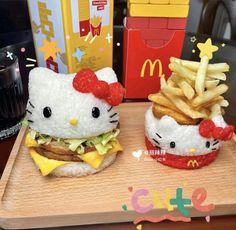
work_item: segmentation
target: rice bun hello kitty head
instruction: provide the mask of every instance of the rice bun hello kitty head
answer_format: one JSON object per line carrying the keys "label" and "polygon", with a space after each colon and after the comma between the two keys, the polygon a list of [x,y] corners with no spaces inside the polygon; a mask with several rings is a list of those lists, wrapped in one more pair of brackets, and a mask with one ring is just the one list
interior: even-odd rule
{"label": "rice bun hello kitty head", "polygon": [[115,129],[119,121],[119,115],[114,107],[119,105],[123,99],[124,91],[123,87],[117,82],[117,78],[114,72],[111,68],[105,68],[94,73],[94,72],[88,69],[86,70],[82,70],[76,74],[58,74],[46,68],[39,67],[32,70],[29,76],[29,100],[27,106],[27,116],[30,128],[31,128],[41,133],[60,138],[79,138],[97,136],[101,134]]}
{"label": "rice bun hello kitty head", "polygon": [[234,127],[227,125],[221,115],[215,117],[211,120],[204,120],[198,125],[181,125],[176,122],[172,117],[166,115],[159,119],[154,116],[152,112],[151,106],[146,113],[145,122],[146,135],[149,141],[155,146],[165,151],[170,154],[186,156],[193,155],[204,155],[210,153],[219,149],[221,145],[222,141],[231,139],[233,133]]}

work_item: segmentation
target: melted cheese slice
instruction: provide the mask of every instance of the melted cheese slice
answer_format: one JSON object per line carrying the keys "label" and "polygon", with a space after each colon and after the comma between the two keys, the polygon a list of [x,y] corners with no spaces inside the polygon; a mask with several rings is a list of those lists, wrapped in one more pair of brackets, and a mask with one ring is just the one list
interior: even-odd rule
{"label": "melted cheese slice", "polygon": [[110,154],[114,154],[118,152],[119,151],[123,151],[123,149],[119,142],[117,141],[113,146],[113,148],[109,150],[107,154],[103,155],[98,155],[100,154],[96,151],[89,152],[85,154],[81,155],[79,155],[80,159],[87,163],[91,166],[96,169],[99,168],[104,159],[106,155]]}
{"label": "melted cheese slice", "polygon": [[89,152],[85,154],[79,156],[79,158],[83,160],[83,161],[87,163],[91,166],[96,169],[99,168],[99,167],[104,159],[105,156],[103,155],[99,155],[97,151],[91,151],[93,152]]}
{"label": "melted cheese slice", "polygon": [[28,132],[25,139],[25,146],[28,147],[39,147],[39,145],[35,140],[31,138],[30,133]]}
{"label": "melted cheese slice", "polygon": [[61,161],[56,160],[45,158],[47,157],[42,156],[35,151],[34,149],[30,148],[29,152],[32,158],[37,166],[40,170],[43,176],[47,176],[49,174],[55,169],[60,166],[70,163],[71,162]]}
{"label": "melted cheese slice", "polygon": [[[62,166],[69,163],[75,163],[73,162],[65,161],[61,161],[50,159],[47,158],[39,154],[32,148],[30,148],[29,152],[32,158],[37,166],[40,170],[43,176],[47,176],[49,174],[55,169],[60,166]],[[113,148],[109,150],[107,154],[105,155],[101,155],[96,151],[89,152],[85,154],[81,155],[78,155],[81,159],[92,167],[96,169],[99,168],[103,161],[106,155],[111,154],[115,154],[119,151],[123,151],[123,149],[119,142],[117,141],[114,145],[113,143]],[[29,134],[27,134],[25,141],[26,148],[27,147],[37,147],[39,146],[37,142],[31,138]]]}

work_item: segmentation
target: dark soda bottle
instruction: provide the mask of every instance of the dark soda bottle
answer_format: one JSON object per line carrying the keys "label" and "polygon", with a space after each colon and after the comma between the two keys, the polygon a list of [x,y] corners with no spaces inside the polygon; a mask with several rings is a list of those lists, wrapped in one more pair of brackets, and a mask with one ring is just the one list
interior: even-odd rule
{"label": "dark soda bottle", "polygon": [[17,58],[14,54],[10,53],[0,53],[0,140],[13,135],[19,131],[20,127],[20,120],[24,117],[25,111],[25,107],[23,89],[19,67]]}

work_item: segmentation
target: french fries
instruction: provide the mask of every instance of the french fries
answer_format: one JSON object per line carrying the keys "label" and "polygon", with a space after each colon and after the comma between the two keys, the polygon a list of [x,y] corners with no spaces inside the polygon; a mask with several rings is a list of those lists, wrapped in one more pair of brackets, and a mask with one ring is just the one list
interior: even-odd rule
{"label": "french fries", "polygon": [[167,81],[167,84],[172,87],[177,87],[177,85],[173,80],[173,78],[169,78]]}
{"label": "french fries", "polygon": [[218,104],[214,104],[211,108],[211,112],[210,117],[211,119],[216,116],[221,114],[221,106]]}
{"label": "french fries", "polygon": [[161,86],[162,93],[163,92],[170,93],[170,94],[178,96],[182,96],[184,95],[181,89],[172,87],[172,85],[171,87],[169,83],[168,85],[166,79],[165,81],[165,77],[166,76],[162,75],[160,80]]}
{"label": "french fries", "polygon": [[195,81],[195,89],[197,94],[201,96],[201,94],[202,96],[205,88],[205,80],[207,71],[207,67],[209,62],[209,58],[206,56],[204,56],[201,60],[197,73],[197,75]]}
{"label": "french fries", "polygon": [[214,73],[212,74],[208,74],[207,77],[212,79],[216,79],[224,81],[226,80],[226,75],[223,73]]}
{"label": "french fries", "polygon": [[202,118],[206,118],[205,114],[203,114],[199,112],[194,110],[182,99],[178,97],[173,97],[175,96],[168,94],[169,95],[164,94],[172,101],[172,103],[186,115],[194,119]]}
{"label": "french fries", "polygon": [[170,108],[174,111],[182,113],[181,112],[167,97],[165,97],[162,93],[158,93],[156,94],[152,94],[148,96],[148,99],[153,102],[159,105],[166,106],[164,107]]}
{"label": "french fries", "polygon": [[162,75],[160,79],[160,82],[161,88],[167,85],[167,82],[165,78],[165,75]]}
{"label": "french fries", "polygon": [[194,89],[191,86],[188,82],[180,78],[176,75],[175,77],[173,74],[173,77],[168,79],[168,80],[171,79],[173,80],[171,81],[178,85],[181,90],[182,90],[184,95],[190,100],[194,97],[195,93]]}
{"label": "french fries", "polygon": [[205,86],[207,89],[211,89],[215,87],[219,84],[220,81],[218,80],[210,80],[205,82]]}
{"label": "french fries", "polygon": [[202,104],[206,103],[215,98],[226,92],[228,90],[228,86],[224,84],[222,84],[218,86],[209,90],[204,92],[204,94],[193,99],[192,103],[194,107],[198,106]]}
{"label": "french fries", "polygon": [[193,106],[196,111],[197,109],[197,111],[202,109],[203,108],[210,109],[210,107],[217,103],[223,102],[221,101],[225,99],[221,96],[220,96],[218,97],[217,97],[207,102],[196,107],[194,107],[191,103],[192,108]]}
{"label": "french fries", "polygon": [[229,102],[226,100],[221,100],[219,103],[220,106],[223,107],[228,107],[229,106]]}
{"label": "french fries", "polygon": [[175,88],[168,85],[164,86],[161,88],[163,93],[169,94],[177,96],[184,96],[184,95],[183,91],[179,88]]}
{"label": "french fries", "polygon": [[164,74],[160,79],[161,92],[149,95],[149,100],[153,102],[153,113],[158,119],[165,115],[168,115],[174,118],[178,123],[186,125],[193,125],[198,123],[202,119],[210,119],[225,112],[222,107],[228,107],[228,101],[222,96],[228,89],[227,85],[219,83],[221,81],[225,81],[226,77],[225,72],[229,71],[229,66],[225,63],[209,64],[209,59],[205,56],[203,56],[200,62],[187,61],[172,57],[170,61],[169,67],[172,72],[171,76],[166,80]]}
{"label": "french fries", "polygon": [[183,66],[179,64],[175,63],[171,63],[170,65],[169,63],[169,67],[173,72],[177,73],[180,76],[184,78],[188,79],[192,81],[194,81],[196,77],[195,76],[194,72]]}
{"label": "french fries", "polygon": [[[200,64],[199,62],[183,60],[177,58],[171,57],[170,60],[171,63],[176,63],[180,64],[185,67],[191,70],[192,71],[196,72],[198,69]],[[229,65],[226,63],[219,63],[215,64],[208,64],[207,71],[208,74],[212,74],[216,73],[227,72],[229,71]]]}
{"label": "french fries", "polygon": [[186,97],[190,100],[194,97],[195,93],[195,92],[191,86],[187,81],[181,80],[177,82],[178,85],[183,92]]}

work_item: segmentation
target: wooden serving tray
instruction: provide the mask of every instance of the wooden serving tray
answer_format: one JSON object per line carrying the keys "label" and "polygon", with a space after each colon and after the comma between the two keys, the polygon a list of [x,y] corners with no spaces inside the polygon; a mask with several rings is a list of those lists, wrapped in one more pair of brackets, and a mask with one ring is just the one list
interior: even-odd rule
{"label": "wooden serving tray", "polygon": [[[1,199],[0,208],[0,227],[8,229],[19,229],[91,224],[133,221],[139,214],[134,211],[131,205],[131,197],[133,192],[142,188],[149,190],[150,192],[158,191],[164,197],[166,188],[172,189],[174,198],[176,188],[183,187],[183,196],[186,198],[191,198],[193,191],[199,187],[204,187],[208,193],[206,204],[213,203],[216,207],[209,215],[217,215],[236,214],[236,145],[233,141],[225,144],[216,160],[210,165],[201,169],[189,171],[170,168],[152,160],[146,160],[142,158],[138,162],[137,158],[133,157],[132,152],[138,150],[145,150],[144,137],[144,114],[150,103],[125,103],[120,106],[121,127],[120,141],[124,148],[124,152],[118,155],[117,159],[113,165],[98,174],[80,178],[65,178],[43,177],[36,168],[26,149],[23,144],[26,129],[22,128],[19,134],[10,156],[1,180],[0,187],[0,195]],[[156,217],[168,213],[167,209],[154,209],[150,214]],[[191,216],[206,216],[206,214],[196,211],[194,207],[190,206]],[[128,211],[124,211],[121,207],[124,203],[128,206]],[[180,215],[177,208],[170,215]],[[127,189],[132,186],[134,191],[132,192]]]}

